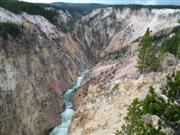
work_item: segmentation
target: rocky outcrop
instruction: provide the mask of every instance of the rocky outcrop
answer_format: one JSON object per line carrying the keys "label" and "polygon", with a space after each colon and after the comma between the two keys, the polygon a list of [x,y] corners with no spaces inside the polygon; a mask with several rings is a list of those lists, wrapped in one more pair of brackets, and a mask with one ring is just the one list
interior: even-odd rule
{"label": "rocky outcrop", "polygon": [[[93,75],[95,68],[91,73],[90,77],[94,76],[92,79],[87,79],[87,83],[84,84],[76,93],[73,99],[74,104],[76,111],[71,126],[69,133],[71,135],[114,135],[115,131],[120,130],[124,122],[124,118],[126,115],[128,106],[132,103],[133,99],[137,98],[144,99],[147,93],[150,86],[153,86],[157,91],[158,95],[162,95],[160,87],[165,84],[166,80],[166,75],[169,73],[173,73],[173,66],[169,67],[162,73],[150,73],[144,74],[139,76],[137,72],[132,72],[130,68],[126,68],[132,63],[128,63],[121,67],[117,66],[112,68],[106,68],[106,70],[101,72],[99,75],[96,76]],[[123,70],[122,75],[126,70],[127,75],[120,76],[116,77],[118,70]],[[153,124],[156,125],[156,120],[152,119]],[[125,71],[122,69],[126,69]]]}

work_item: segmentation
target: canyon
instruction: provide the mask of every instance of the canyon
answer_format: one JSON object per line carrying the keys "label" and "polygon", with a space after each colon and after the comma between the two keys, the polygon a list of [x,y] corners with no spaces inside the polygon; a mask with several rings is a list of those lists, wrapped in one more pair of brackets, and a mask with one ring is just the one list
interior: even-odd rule
{"label": "canyon", "polygon": [[[6,41],[0,36],[0,130],[0,134],[5,135],[47,135],[57,125],[61,122],[60,113],[65,110],[65,102],[60,98],[70,86],[76,82],[78,76],[82,70],[89,69],[89,71],[83,80],[81,86],[75,93],[73,98],[74,114],[69,131],[69,135],[113,135],[116,131],[120,129],[123,123],[123,117],[126,115],[128,106],[135,97],[143,98],[147,93],[147,88],[153,84],[158,89],[165,83],[166,75],[173,72],[173,67],[175,63],[175,56],[169,53],[164,61],[163,72],[140,74],[137,68],[137,58],[139,41],[149,27],[153,36],[164,31],[171,34],[170,31],[179,24],[177,20],[180,18],[180,9],[166,8],[163,9],[143,7],[136,8],[130,7],[107,6],[109,7],[99,7],[79,17],[75,16],[70,11],[58,9],[57,25],[53,24],[46,18],[40,15],[34,15],[23,12],[18,14],[0,7],[0,22],[12,22],[22,26],[22,37],[13,38],[10,35]],[[126,49],[120,56],[116,53],[122,49]],[[180,69],[180,65],[178,62],[176,70]]]}

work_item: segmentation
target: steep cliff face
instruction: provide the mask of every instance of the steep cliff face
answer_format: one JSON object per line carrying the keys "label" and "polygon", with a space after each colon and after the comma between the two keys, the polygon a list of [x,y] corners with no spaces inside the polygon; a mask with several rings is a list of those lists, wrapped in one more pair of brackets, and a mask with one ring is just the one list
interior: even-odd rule
{"label": "steep cliff face", "polygon": [[[148,87],[153,86],[157,91],[158,95],[162,95],[160,88],[166,81],[166,77],[167,73],[172,73],[171,66],[166,72],[160,73],[150,73],[131,78],[126,77],[122,77],[118,79],[115,78],[116,75],[112,73],[114,69],[117,72],[118,69],[124,69],[119,67],[115,68],[107,70],[100,75],[90,80],[78,90],[74,97],[74,104],[76,111],[70,130],[70,135],[114,135],[116,131],[121,129],[121,127],[124,123],[124,117],[126,116],[128,107],[136,97],[142,99],[143,99],[148,92]],[[180,69],[180,65],[178,65],[178,70]],[[169,135],[173,135],[170,132]]]}
{"label": "steep cliff face", "polygon": [[21,37],[14,39],[10,37],[6,40],[0,37],[0,109],[0,134],[7,135],[37,135],[48,134],[48,130],[50,129],[60,122],[59,113],[63,111],[64,106],[59,97],[75,80],[80,70],[85,67],[85,63],[87,63],[86,57],[75,41],[73,41],[70,35],[65,35],[43,17],[30,15],[24,13],[20,15],[17,15],[1,8],[0,11],[1,16],[0,21],[11,21],[20,25],[22,25],[22,33]]}
{"label": "steep cliff face", "polygon": [[[137,98],[144,99],[148,91],[150,86],[152,86],[156,89],[156,93],[161,96],[163,96],[160,88],[165,84],[166,80],[166,76],[173,73],[174,66],[176,62],[175,58],[172,54],[165,57],[163,63],[163,72],[152,72],[144,74],[139,74],[137,67],[137,48],[135,49],[129,50],[125,53],[114,59],[117,55],[115,54],[105,58],[109,59],[103,59],[99,62],[92,68],[82,86],[75,94],[73,99],[74,107],[76,111],[69,132],[70,135],[114,135],[116,131],[121,129],[121,127],[124,123],[124,118],[127,113],[127,109],[134,99]],[[180,71],[180,66],[179,61],[176,69]],[[137,47],[137,43],[133,43],[132,45]],[[169,135],[173,135],[172,131]]]}
{"label": "steep cliff face", "polygon": [[[147,93],[148,88],[152,85],[158,90],[157,93],[161,95],[160,86],[164,84],[167,74],[172,72],[173,66],[175,63],[175,56],[170,57],[172,65],[163,67],[165,72],[159,73],[149,73],[140,75],[137,68],[137,59],[139,39],[143,36],[148,26],[152,32],[152,36],[164,29],[166,33],[174,27],[178,25],[177,20],[180,17],[179,10],[166,9],[160,10],[154,9],[150,10],[143,8],[136,10],[134,10],[127,8],[121,10],[113,8],[104,8],[102,9],[94,10],[93,12],[83,18],[82,22],[87,22],[89,23],[82,26],[82,35],[84,35],[80,41],[84,42],[91,48],[93,53],[98,59],[97,64],[93,67],[89,73],[89,77],[87,77],[84,84],[76,93],[73,99],[76,112],[70,130],[69,135],[114,135],[115,132],[120,129],[124,121],[123,119],[127,112],[127,108],[135,97],[144,98]],[[94,30],[99,33],[93,37]],[[169,59],[165,57],[165,61]],[[157,46],[157,43],[153,44]],[[177,68],[179,70],[179,64]]]}
{"label": "steep cliff face", "polygon": [[[74,118],[70,134],[78,135],[91,134],[100,135],[106,133],[101,131],[107,126],[112,125],[105,123],[110,119],[102,119],[102,128],[96,132],[99,126],[97,122],[93,129],[89,128],[93,123],[88,124],[90,118],[91,122],[98,117],[98,121],[104,116],[111,116],[105,114],[99,117],[103,110],[98,110],[99,104],[103,98],[105,101],[107,97],[102,95],[116,94],[122,95],[117,91],[113,92],[118,86],[113,81],[117,81],[118,84],[122,82],[121,78],[125,76],[137,78],[136,59],[138,40],[149,26],[153,33],[155,33],[161,30],[178,25],[177,18],[180,17],[180,10],[170,9],[155,9],[149,10],[145,8],[141,8],[136,10],[129,8],[118,8],[111,7],[107,8],[100,8],[95,10],[84,16],[79,20],[74,20],[73,16],[68,11],[58,10],[57,26],[53,25],[44,17],[37,15],[30,15],[26,13],[15,14],[0,7],[0,21],[5,22],[9,21],[21,25],[22,35],[18,38],[8,37],[7,41],[0,37],[0,127],[0,134],[7,135],[40,135],[48,134],[48,130],[55,126],[59,121],[59,112],[63,112],[64,106],[59,98],[63,93],[75,80],[80,70],[88,67],[98,62],[93,68],[87,83],[75,94],[74,102],[77,112],[81,112],[76,116],[78,121],[84,124],[79,126]],[[127,46],[131,48],[121,59],[115,60],[111,58],[107,60],[109,53]],[[119,103],[119,100],[113,99],[114,104],[107,109],[114,107],[114,105]],[[109,102],[103,101],[102,104],[106,107],[106,103],[111,104],[111,99],[107,99]],[[107,134],[111,133],[118,127],[113,127]],[[95,117],[95,110],[100,111]],[[136,97],[139,93],[134,93]],[[114,118],[109,122],[114,122]],[[131,82],[137,84],[134,80]],[[117,115],[121,114],[117,111]],[[128,103],[122,106],[127,106]],[[87,112],[87,115],[82,114]],[[115,96],[116,99],[120,97]]]}
{"label": "steep cliff face", "polygon": [[179,16],[179,9],[154,9],[142,8],[138,9],[124,8],[120,8],[108,7],[106,8],[101,8],[94,10],[87,15],[83,17],[81,21],[78,21],[75,25],[74,29],[73,36],[85,51],[91,52],[89,58],[94,60],[98,59],[101,53],[106,52],[110,52],[118,49],[131,43],[141,37],[145,32],[148,27],[155,33],[163,29],[171,27],[178,25],[177,19]]}

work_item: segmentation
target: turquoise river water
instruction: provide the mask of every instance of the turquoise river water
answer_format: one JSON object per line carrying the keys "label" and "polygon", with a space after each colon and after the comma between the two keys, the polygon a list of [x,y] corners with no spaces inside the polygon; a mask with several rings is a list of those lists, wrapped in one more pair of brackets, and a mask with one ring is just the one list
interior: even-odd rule
{"label": "turquoise river water", "polygon": [[72,99],[74,93],[81,85],[81,83],[86,74],[87,74],[88,70],[86,70],[82,72],[81,73],[76,82],[76,83],[67,90],[62,97],[63,100],[66,106],[65,109],[65,111],[60,114],[62,118],[62,122],[51,131],[49,135],[68,135],[68,130],[71,123],[74,112],[73,108]]}

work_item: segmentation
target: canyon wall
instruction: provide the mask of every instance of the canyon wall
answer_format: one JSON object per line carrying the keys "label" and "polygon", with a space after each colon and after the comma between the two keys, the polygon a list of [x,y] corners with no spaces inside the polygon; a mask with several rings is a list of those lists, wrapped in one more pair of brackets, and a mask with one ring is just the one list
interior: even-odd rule
{"label": "canyon wall", "polygon": [[[59,117],[59,113],[63,111],[64,107],[60,97],[63,93],[75,80],[81,69],[89,67],[96,63],[89,76],[88,83],[79,90],[75,96],[74,101],[75,107],[78,113],[76,121],[84,123],[84,125],[78,125],[74,119],[70,133],[77,135],[94,134],[98,135],[105,134],[103,130],[96,132],[100,128],[97,121],[107,114],[98,117],[102,110],[94,117],[95,114],[92,108],[101,109],[93,103],[99,103],[102,99],[98,97],[102,91],[103,100],[106,100],[104,93],[108,94],[108,88],[111,94],[111,83],[113,84],[112,89],[117,80],[119,85],[121,77],[128,76],[133,78],[137,78],[136,60],[138,40],[141,38],[148,27],[155,33],[161,30],[173,27],[178,25],[177,18],[180,17],[180,10],[170,9],[149,9],[143,8],[137,9],[125,8],[121,9],[112,7],[102,8],[94,10],[88,14],[72,22],[73,16],[67,11],[58,10],[58,23],[62,27],[58,27],[52,24],[44,17],[37,15],[30,15],[26,13],[15,14],[0,7],[0,21],[5,22],[9,21],[18,24],[22,26],[22,36],[18,38],[9,37],[7,41],[0,37],[0,126],[0,134],[7,135],[44,135],[60,121]],[[131,50],[121,60],[103,59],[108,53],[126,46],[130,46]],[[103,123],[103,128],[109,128],[106,123],[110,119],[104,119],[100,125]],[[96,124],[91,129],[92,123],[88,124],[89,120],[93,120],[97,118]],[[98,78],[101,81],[95,81],[96,85],[93,84],[91,78],[95,80]],[[118,127],[113,127],[108,133],[113,132]],[[102,103],[112,103],[104,101]],[[87,112],[88,108],[92,111]],[[87,113],[93,113],[91,114],[83,115]],[[87,106],[83,103],[86,101]],[[116,115],[120,115],[118,111]],[[112,99],[107,99],[109,102]],[[82,92],[79,97],[78,94]],[[117,100],[117,104],[120,102]]]}
{"label": "canyon wall", "polygon": [[111,52],[129,44],[137,40],[144,35],[144,34],[148,27],[154,33],[167,28],[177,26],[178,24],[177,18],[178,20],[180,9],[157,9],[139,8],[139,9],[106,7],[108,8],[101,8],[94,10],[85,16],[75,24],[74,29],[73,36],[80,45],[84,48],[89,50],[93,54],[92,58],[98,58],[101,53],[106,52]]}
{"label": "canyon wall", "polygon": [[[152,9],[142,8],[137,10],[133,10],[129,8],[121,9],[108,7],[108,8],[98,9],[89,14],[82,19],[82,23],[80,23],[83,35],[80,41],[89,46],[93,49],[94,54],[98,60],[94,67],[90,71],[88,76],[81,87],[74,96],[73,101],[76,112],[73,119],[69,133],[71,135],[114,135],[117,130],[120,130],[127,112],[127,108],[136,97],[143,99],[148,92],[149,87],[153,85],[159,95],[163,96],[161,92],[160,87],[165,83],[166,75],[173,73],[173,69],[175,62],[175,56],[168,54],[164,59],[163,72],[140,74],[137,68],[138,64],[137,63],[138,45],[147,28],[150,28],[152,36],[162,32],[168,33],[174,27],[179,25],[177,20],[180,16],[180,10],[168,9]],[[160,43],[153,43],[153,45],[159,46]],[[180,70],[180,65],[178,63],[177,70]],[[172,36],[170,33],[167,38]],[[94,33],[97,33],[96,37]],[[172,63],[169,65],[166,63]]]}
{"label": "canyon wall", "polygon": [[48,131],[60,122],[60,118],[59,113],[64,110],[64,104],[61,100],[60,97],[63,93],[75,80],[81,69],[85,68],[87,60],[84,54],[76,42],[72,40],[71,36],[65,34],[59,30],[42,16],[29,15],[25,13],[18,15],[0,8],[0,20],[4,22],[9,21],[22,25],[22,33],[21,37],[14,39],[10,36],[7,41],[0,37],[0,109],[0,134],[7,135],[43,135],[48,134]]}

